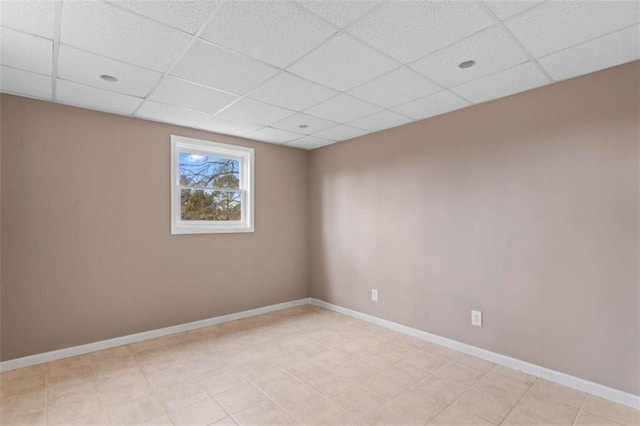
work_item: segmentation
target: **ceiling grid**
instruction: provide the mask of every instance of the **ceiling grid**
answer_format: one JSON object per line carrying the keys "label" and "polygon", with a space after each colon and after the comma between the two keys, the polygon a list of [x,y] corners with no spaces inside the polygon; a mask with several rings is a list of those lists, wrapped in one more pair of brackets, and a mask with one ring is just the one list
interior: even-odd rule
{"label": "ceiling grid", "polygon": [[640,2],[619,0],[613,2],[537,0],[518,1],[488,0],[439,2],[310,0],[236,1],[221,0],[133,2],[129,0],[102,0],[92,3],[63,0],[39,0],[28,2],[1,0],[0,5],[0,91],[8,93],[307,149],[312,149],[485,102],[627,62],[640,59]]}

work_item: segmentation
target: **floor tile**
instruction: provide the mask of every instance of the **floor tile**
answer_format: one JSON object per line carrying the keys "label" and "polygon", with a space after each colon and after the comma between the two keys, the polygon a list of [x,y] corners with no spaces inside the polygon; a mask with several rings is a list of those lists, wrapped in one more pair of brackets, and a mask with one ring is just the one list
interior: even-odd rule
{"label": "floor tile", "polygon": [[467,354],[460,353],[454,356],[451,360],[458,364],[462,365],[479,372],[486,373],[492,369],[496,366],[496,364]]}
{"label": "floor tile", "polygon": [[302,406],[308,403],[312,400],[322,397],[314,388],[291,377],[285,377],[255,383],[255,386],[264,392],[270,399],[288,412],[293,413]]}
{"label": "floor tile", "polygon": [[182,408],[209,397],[208,393],[204,389],[201,385],[194,381],[184,383],[173,388],[157,393],[157,396],[167,412],[172,412],[178,409]]}
{"label": "floor tile", "polygon": [[224,418],[228,415],[227,414],[218,403],[209,397],[169,413],[169,417],[176,426],[183,425],[190,425],[194,426],[201,425],[208,425]]}
{"label": "floor tile", "polygon": [[192,380],[192,378],[188,373],[188,369],[173,362],[171,365],[154,368],[143,369],[143,373],[151,387],[159,391],[166,390]]}
{"label": "floor tile", "polygon": [[237,425],[237,424],[232,417],[228,416],[224,418],[213,423],[212,422],[213,425],[228,426]]}
{"label": "floor tile", "polygon": [[171,420],[168,415],[165,415],[158,417],[139,424],[138,426],[174,426],[174,424]]}
{"label": "floor tile", "polygon": [[45,409],[45,390],[38,391],[26,394],[4,401],[0,401],[0,423],[17,419],[25,415],[42,411]]}
{"label": "floor tile", "polygon": [[45,410],[36,411],[27,413],[8,419],[3,419],[1,423],[4,426],[44,426],[46,417]]}
{"label": "floor tile", "polygon": [[574,424],[582,426],[620,426],[621,424],[585,411],[579,413],[577,418]]}
{"label": "floor tile", "polygon": [[478,380],[470,389],[470,391],[481,392],[479,393],[487,394],[504,401],[505,402],[512,406],[528,391],[519,385],[511,383],[499,382],[494,381],[485,376]]}
{"label": "floor tile", "polygon": [[463,394],[454,404],[468,412],[473,414],[495,424],[499,424],[509,413],[518,399],[513,400],[510,398],[497,395],[494,393],[479,391],[472,388]]}
{"label": "floor tile", "polygon": [[585,398],[586,394],[582,392],[564,386],[540,379],[532,387],[529,392],[531,394],[562,402],[573,406],[579,408]]}
{"label": "floor tile", "polygon": [[99,396],[97,384],[92,380],[87,379],[83,377],[79,377],[72,380],[50,384],[47,390],[47,402],[49,406],[53,406],[73,402],[81,401],[90,398],[100,397]]}
{"label": "floor tile", "polygon": [[468,386],[453,380],[433,374],[420,381],[414,388],[417,391],[428,397],[436,398],[450,404],[467,390]]}
{"label": "floor tile", "polygon": [[270,401],[264,400],[243,409],[233,415],[234,420],[240,425],[280,425],[297,424],[298,422],[289,415],[286,412]]}
{"label": "floor tile", "polygon": [[118,424],[132,424],[145,422],[164,415],[165,411],[162,405],[156,396],[148,396],[136,400],[127,402],[121,405],[107,406],[107,411],[112,422]]}
{"label": "floor tile", "polygon": [[517,407],[515,407],[508,415],[501,424],[501,426],[532,426],[536,425],[541,426],[567,426],[573,423],[564,423],[550,420],[538,414],[527,411]]}
{"label": "floor tile", "polygon": [[534,413],[552,422],[559,424],[572,423],[575,419],[578,412],[578,408],[572,406],[561,402],[544,398],[534,394],[527,394],[518,402],[517,407],[529,412]]}
{"label": "floor tile", "polygon": [[[69,426],[90,426],[109,425],[109,418],[107,412],[102,409],[82,417],[60,423],[60,425]],[[51,419],[47,419],[47,425],[53,425],[55,424]]]}
{"label": "floor tile", "polygon": [[410,370],[414,370],[423,374],[423,375],[427,375],[436,370],[442,367],[449,362],[447,358],[442,357],[425,352],[423,352],[403,359],[396,364]]}
{"label": "floor tile", "polygon": [[457,425],[492,426],[493,424],[457,406],[450,406],[441,413],[428,424],[431,425],[438,426]]}
{"label": "floor tile", "polygon": [[483,373],[454,362],[450,362],[434,372],[435,374],[460,383],[464,385],[470,386],[483,376]]}
{"label": "floor tile", "polygon": [[384,404],[384,399],[371,392],[356,385],[354,385],[332,398],[333,401],[344,408],[352,414],[361,419],[368,422],[375,420],[376,409]]}
{"label": "floor tile", "polygon": [[215,395],[215,399],[228,413],[233,414],[245,408],[263,400],[266,399],[265,395],[250,383],[243,383]]}
{"label": "floor tile", "polygon": [[307,381],[312,380],[323,377],[330,374],[332,372],[326,368],[319,365],[311,360],[306,360],[301,362],[293,364],[294,365],[284,367],[285,371],[303,381]]}
{"label": "floor tile", "polygon": [[392,413],[402,413],[410,419],[418,420],[424,424],[430,421],[443,411],[449,404],[437,398],[426,396],[418,389],[413,388],[403,392],[389,402],[387,406]]}
{"label": "floor tile", "polygon": [[151,395],[152,390],[145,376],[139,371],[135,370],[122,374],[114,375],[99,379],[97,385],[102,398],[106,406],[111,406],[120,405],[127,402],[139,399],[143,397]]}
{"label": "floor tile", "polygon": [[324,398],[315,398],[307,404],[299,408],[295,413],[296,419],[307,425],[350,425],[367,424],[351,414],[334,402]]}
{"label": "floor tile", "polygon": [[403,391],[414,385],[422,379],[422,375],[417,375],[411,373],[397,364],[373,376],[366,379],[359,383],[362,387],[376,394],[386,400],[393,398]]}
{"label": "floor tile", "polygon": [[584,402],[583,411],[596,415],[615,422],[631,425],[640,425],[640,411],[612,402],[588,394]]}
{"label": "floor tile", "polygon": [[434,344],[313,306],[302,306],[129,345],[56,361],[46,364],[0,373],[0,424],[44,425],[45,419],[50,424],[67,425],[134,424],[158,425],[185,424],[228,424],[294,423],[340,425],[368,423],[389,425],[462,424],[485,425],[493,422],[505,425],[600,425],[640,425],[640,411],[614,403]]}
{"label": "floor tile", "polygon": [[328,397],[337,395],[354,385],[353,381],[335,373],[332,373],[326,376],[308,380],[308,384],[309,384],[320,393]]}
{"label": "floor tile", "polygon": [[68,423],[74,420],[94,414],[103,410],[102,403],[100,397],[96,395],[92,395],[91,397],[81,400],[72,401],[57,405],[47,407],[47,423],[59,424]]}
{"label": "floor tile", "polygon": [[233,387],[246,382],[246,379],[236,369],[230,369],[218,372],[196,379],[210,394],[214,395],[220,393]]}
{"label": "floor tile", "polygon": [[2,377],[0,381],[0,400],[5,400],[30,393],[42,390],[46,387],[46,370],[30,370],[28,371],[23,371],[22,374],[7,375]]}

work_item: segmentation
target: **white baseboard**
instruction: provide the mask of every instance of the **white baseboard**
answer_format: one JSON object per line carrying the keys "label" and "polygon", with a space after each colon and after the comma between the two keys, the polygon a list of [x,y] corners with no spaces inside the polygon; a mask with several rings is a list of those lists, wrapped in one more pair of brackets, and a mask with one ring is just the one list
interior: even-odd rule
{"label": "white baseboard", "polygon": [[640,396],[625,392],[560,372],[493,352],[467,344],[377,317],[332,304],[315,298],[310,298],[311,304],[359,319],[408,335],[424,340],[461,352],[507,367],[517,370],[581,391],[618,403],[640,410]]}
{"label": "white baseboard", "polygon": [[24,357],[0,362],[0,372],[12,370],[88,353],[102,350],[187,331],[232,321],[302,305],[310,303],[308,298],[296,300],[225,315],[188,323],[138,333],[110,339],[67,348]]}
{"label": "white baseboard", "polygon": [[631,394],[596,383],[480,348],[377,317],[356,311],[313,298],[304,298],[296,300],[178,325],[129,335],[24,357],[0,362],[0,372],[12,370],[133,343],[232,321],[307,304],[312,304],[408,335],[474,356],[560,384],[640,410],[640,396]]}

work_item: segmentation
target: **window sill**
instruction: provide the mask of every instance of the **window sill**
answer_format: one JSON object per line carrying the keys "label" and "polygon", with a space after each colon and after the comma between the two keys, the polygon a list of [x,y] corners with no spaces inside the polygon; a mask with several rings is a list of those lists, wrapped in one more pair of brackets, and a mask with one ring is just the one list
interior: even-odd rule
{"label": "window sill", "polygon": [[171,234],[173,235],[196,234],[204,234],[227,233],[254,233],[254,227],[240,226],[221,226],[217,227],[209,226],[178,226],[172,227]]}

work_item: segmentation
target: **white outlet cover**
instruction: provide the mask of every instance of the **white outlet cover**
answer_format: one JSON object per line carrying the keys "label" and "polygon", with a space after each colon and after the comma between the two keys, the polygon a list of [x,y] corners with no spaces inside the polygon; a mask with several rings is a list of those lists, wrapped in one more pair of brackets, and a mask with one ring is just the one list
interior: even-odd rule
{"label": "white outlet cover", "polygon": [[371,292],[371,300],[377,302],[378,300],[378,290],[376,289],[372,289]]}
{"label": "white outlet cover", "polygon": [[471,312],[471,322],[473,326],[483,327],[482,326],[482,312],[473,310]]}

